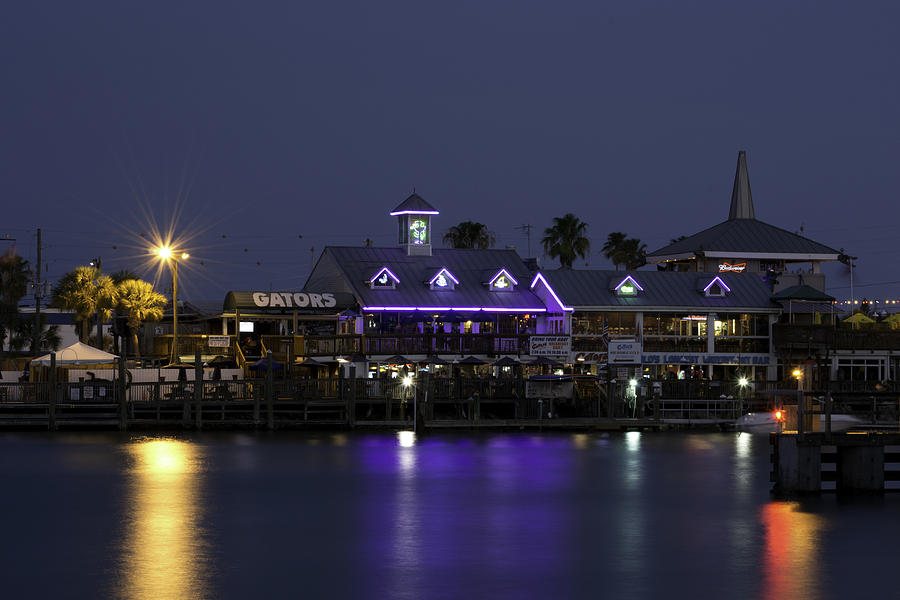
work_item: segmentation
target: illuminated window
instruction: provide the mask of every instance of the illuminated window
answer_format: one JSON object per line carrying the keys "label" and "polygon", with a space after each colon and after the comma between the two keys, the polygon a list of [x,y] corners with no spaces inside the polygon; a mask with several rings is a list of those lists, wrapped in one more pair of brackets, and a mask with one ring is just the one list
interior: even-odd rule
{"label": "illuminated window", "polygon": [[488,282],[489,289],[493,291],[512,291],[517,284],[518,286],[518,281],[504,268],[499,270]]}
{"label": "illuminated window", "polygon": [[423,245],[428,243],[428,222],[422,218],[411,218],[409,221],[409,243],[415,245]]}
{"label": "illuminated window", "polygon": [[643,289],[637,281],[629,275],[622,279],[618,284],[613,286],[612,289],[618,296],[623,296],[627,297],[632,296],[637,296],[639,292],[643,292]]}
{"label": "illuminated window", "polygon": [[399,279],[386,267],[382,267],[369,281],[370,289],[395,289],[397,284],[399,283]]}
{"label": "illuminated window", "polygon": [[432,290],[453,290],[459,282],[457,278],[448,270],[446,268],[442,268],[427,282]]}
{"label": "illuminated window", "polygon": [[702,292],[708,297],[724,297],[726,293],[731,291],[730,289],[720,277],[716,276],[703,287]]}

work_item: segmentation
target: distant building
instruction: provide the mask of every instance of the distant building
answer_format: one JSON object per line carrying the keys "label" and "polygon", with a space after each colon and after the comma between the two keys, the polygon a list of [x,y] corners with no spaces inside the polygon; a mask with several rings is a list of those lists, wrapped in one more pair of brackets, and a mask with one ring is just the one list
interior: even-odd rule
{"label": "distant building", "polygon": [[647,263],[656,264],[660,270],[677,271],[715,272],[747,276],[765,276],[769,278],[775,292],[794,286],[805,285],[824,293],[826,276],[820,270],[821,263],[839,260],[839,251],[807,238],[756,219],[750,187],[745,151],[739,151],[738,159],[728,219],[717,225],[674,242],[647,255]]}

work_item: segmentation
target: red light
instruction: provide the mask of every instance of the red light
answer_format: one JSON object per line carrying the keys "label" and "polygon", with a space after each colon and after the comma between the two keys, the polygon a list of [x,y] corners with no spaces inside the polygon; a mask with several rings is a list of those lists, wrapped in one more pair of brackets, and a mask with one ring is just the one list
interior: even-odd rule
{"label": "red light", "polygon": [[782,421],[783,419],[783,415],[782,411],[778,410],[776,411],[775,412],[775,417],[776,421]]}

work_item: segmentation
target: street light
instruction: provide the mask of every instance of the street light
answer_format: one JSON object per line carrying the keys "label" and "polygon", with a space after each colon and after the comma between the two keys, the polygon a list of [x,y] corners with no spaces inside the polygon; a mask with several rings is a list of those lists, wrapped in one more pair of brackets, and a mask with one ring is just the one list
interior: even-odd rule
{"label": "street light", "polygon": [[403,378],[402,382],[404,387],[408,390],[409,386],[413,385],[413,410],[414,434],[417,430],[417,388],[414,384],[412,376],[408,375]]}
{"label": "street light", "polygon": [[157,249],[156,253],[164,263],[171,261],[172,283],[173,333],[173,341],[170,356],[170,363],[176,362],[177,350],[177,284],[178,264],[179,260],[185,260],[189,258],[189,254],[184,251],[176,251],[166,246]]}

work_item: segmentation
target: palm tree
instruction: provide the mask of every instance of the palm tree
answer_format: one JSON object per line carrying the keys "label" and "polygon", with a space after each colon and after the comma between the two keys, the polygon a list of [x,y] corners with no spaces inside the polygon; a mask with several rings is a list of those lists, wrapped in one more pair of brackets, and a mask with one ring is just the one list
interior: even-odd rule
{"label": "palm tree", "polygon": [[[126,317],[123,313],[119,304],[114,307],[113,313],[112,324],[113,350],[115,354],[120,354],[120,341],[127,333],[127,328]],[[123,282],[127,280],[139,280],[140,278],[137,274],[126,269],[122,269],[109,275],[113,282],[117,287]]]}
{"label": "palm tree", "polygon": [[[90,321],[92,316],[99,313],[101,321],[108,320],[117,301],[117,291],[112,279],[108,276],[100,275],[99,270],[93,267],[82,266],[63,275],[54,291],[52,304],[56,307],[75,311],[75,319],[81,322],[82,330],[80,337],[81,341],[87,341],[89,336]],[[102,347],[102,331],[98,331],[97,339],[98,347]]]}
{"label": "palm tree", "polygon": [[18,308],[19,301],[26,295],[31,274],[28,262],[17,254],[14,246],[8,249],[0,259],[0,345],[7,335],[12,336],[19,321]]}
{"label": "palm tree", "polygon": [[571,268],[576,257],[586,258],[590,251],[590,240],[585,236],[588,225],[578,219],[572,212],[560,217],[553,218],[553,226],[545,230],[542,242],[546,254],[553,258],[559,258],[561,268]]}
{"label": "palm tree", "polygon": [[31,355],[36,355],[43,351],[57,351],[62,342],[62,339],[60,334],[58,325],[47,325],[47,318],[45,314],[41,314],[39,318],[40,320],[40,333],[37,348],[32,348],[34,341],[33,331],[34,329],[34,320],[29,318],[20,320],[17,325],[14,333],[10,340],[10,350],[20,351],[29,346]]}
{"label": "palm tree", "polygon": [[630,238],[624,241],[621,255],[625,265],[626,270],[634,270],[646,264],[646,244],[641,243],[639,239],[635,238]]}
{"label": "palm tree", "polygon": [[127,315],[127,324],[132,336],[132,342],[137,359],[140,360],[140,350],[138,336],[138,331],[143,323],[149,321],[156,321],[162,318],[164,306],[169,302],[166,297],[154,291],[150,283],[137,279],[127,279],[118,284],[118,309]]}
{"label": "palm tree", "polygon": [[454,248],[470,248],[487,249],[493,246],[495,242],[495,237],[487,228],[484,224],[470,221],[464,221],[455,226],[451,227],[443,237],[444,242]]}
{"label": "palm tree", "polygon": [[608,235],[607,241],[603,246],[602,251],[605,257],[613,262],[614,266],[618,270],[619,265],[624,263],[621,259],[623,246],[627,238],[626,234],[622,232],[613,232]]}
{"label": "palm tree", "polygon": [[607,241],[603,247],[604,256],[612,262],[618,271],[620,265],[625,267],[626,271],[636,269],[646,264],[646,244],[641,243],[639,239],[635,238],[628,238],[626,233],[621,232],[613,232],[608,235]]}

